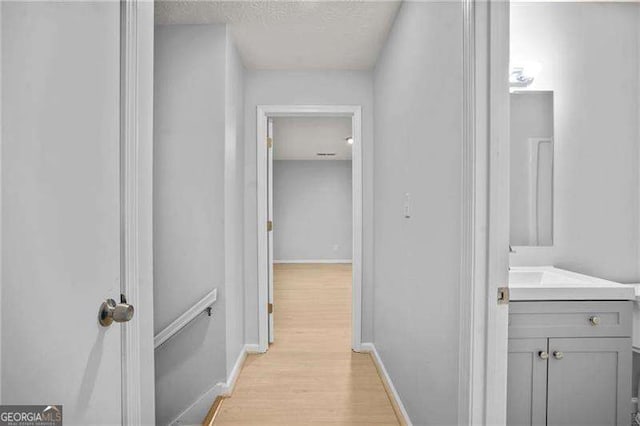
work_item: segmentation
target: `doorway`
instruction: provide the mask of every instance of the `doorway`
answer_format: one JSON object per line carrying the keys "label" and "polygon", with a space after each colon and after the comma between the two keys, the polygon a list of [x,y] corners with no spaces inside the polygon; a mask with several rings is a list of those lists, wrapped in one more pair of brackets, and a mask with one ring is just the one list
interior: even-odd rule
{"label": "doorway", "polygon": [[[259,106],[257,113],[257,143],[258,229],[263,231],[258,231],[259,293],[259,343],[261,352],[267,352],[269,344],[275,341],[274,319],[277,309],[274,300],[274,260],[284,260],[274,258],[274,233],[278,226],[274,221],[273,198],[274,145],[278,143],[274,139],[274,119],[325,117],[348,118],[351,122],[350,135],[344,135],[344,143],[350,146],[351,154],[351,222],[352,226],[351,239],[351,349],[358,352],[361,346],[361,297],[362,275],[362,185],[361,106]],[[323,269],[316,264],[323,263],[322,259],[285,259],[289,263],[276,263],[283,274],[283,278],[287,276],[287,270],[304,269],[301,265],[297,267],[285,266],[306,263],[310,269]],[[331,157],[332,151],[327,152],[317,151],[322,156]],[[336,252],[341,249],[337,247],[330,247]],[[345,272],[343,263],[341,273]],[[306,226],[314,226],[312,222]],[[310,264],[309,260],[316,261]]]}

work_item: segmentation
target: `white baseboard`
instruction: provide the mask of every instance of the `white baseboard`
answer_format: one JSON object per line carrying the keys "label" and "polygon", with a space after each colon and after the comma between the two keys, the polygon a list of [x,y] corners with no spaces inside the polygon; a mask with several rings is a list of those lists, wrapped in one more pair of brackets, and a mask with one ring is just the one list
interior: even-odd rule
{"label": "white baseboard", "polygon": [[360,348],[360,352],[367,352],[371,354],[386,389],[389,395],[392,400],[392,404],[397,415],[402,418],[402,419],[407,426],[412,426],[411,420],[389,375],[379,354],[376,349],[374,343],[361,343]]}
{"label": "white baseboard", "polygon": [[242,349],[235,363],[233,368],[228,377],[226,383],[224,383],[224,396],[230,396],[232,393],[238,378],[247,356],[247,348],[245,344]]}
{"label": "white baseboard", "polygon": [[264,353],[264,352],[260,350],[260,345],[258,344],[247,344],[244,346],[247,354],[251,354]]}
{"label": "white baseboard", "polygon": [[248,354],[257,352],[258,345],[244,345],[240,352],[232,370],[229,375],[226,382],[219,382],[201,395],[197,400],[181,413],[169,425],[201,425],[203,420],[206,416],[217,396],[228,396],[232,393],[240,373],[245,360]]}
{"label": "white baseboard", "polygon": [[216,397],[223,395],[226,389],[226,383],[221,382],[212,387],[204,393],[191,405],[176,417],[170,424],[171,426],[197,425],[201,425],[203,420],[206,416],[208,411]]}
{"label": "white baseboard", "polygon": [[292,260],[273,260],[274,264],[333,264],[351,264],[353,260],[349,259],[294,259]]}

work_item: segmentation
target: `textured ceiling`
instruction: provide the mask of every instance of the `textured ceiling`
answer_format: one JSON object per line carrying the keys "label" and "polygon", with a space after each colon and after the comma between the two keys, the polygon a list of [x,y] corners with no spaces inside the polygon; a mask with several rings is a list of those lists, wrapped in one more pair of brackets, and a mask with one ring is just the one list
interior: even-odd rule
{"label": "textured ceiling", "polygon": [[[347,143],[346,138],[350,136],[352,131],[351,117],[282,117],[273,119],[273,150],[275,160],[350,160],[352,155],[352,146]],[[330,154],[336,154],[329,156],[318,156],[317,153]]]}
{"label": "textured ceiling", "polygon": [[356,1],[352,0],[334,1],[227,1],[193,0],[186,1],[158,0],[155,7],[156,24],[185,24],[228,23],[246,67],[254,69],[370,69],[374,66],[401,1]]}

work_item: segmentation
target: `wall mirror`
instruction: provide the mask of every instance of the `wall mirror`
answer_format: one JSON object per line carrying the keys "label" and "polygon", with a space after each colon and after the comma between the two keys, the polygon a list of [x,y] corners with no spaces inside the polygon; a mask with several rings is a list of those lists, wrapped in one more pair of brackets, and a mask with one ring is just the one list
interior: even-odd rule
{"label": "wall mirror", "polygon": [[527,91],[513,91],[510,95],[510,129],[511,133],[510,158],[510,216],[511,220],[510,231],[510,245],[515,246],[553,246],[553,210],[554,198],[553,194],[554,156],[554,93],[550,91]]}

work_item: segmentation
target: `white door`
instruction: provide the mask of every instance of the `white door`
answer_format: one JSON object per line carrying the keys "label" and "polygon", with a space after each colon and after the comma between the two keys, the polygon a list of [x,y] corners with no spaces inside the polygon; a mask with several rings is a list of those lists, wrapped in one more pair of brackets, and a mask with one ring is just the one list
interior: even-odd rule
{"label": "white door", "polygon": [[102,327],[98,322],[98,307],[107,298],[120,299],[120,203],[119,152],[120,2],[24,2],[1,3],[2,190],[2,404],[63,404],[64,424],[121,424],[121,324]]}
{"label": "white door", "polygon": [[268,281],[269,321],[269,343],[274,343],[274,298],[273,300],[274,288],[273,249],[273,120],[268,117],[267,130],[267,136],[269,141],[267,153],[267,181],[268,219],[268,223],[271,224],[268,234]]}

